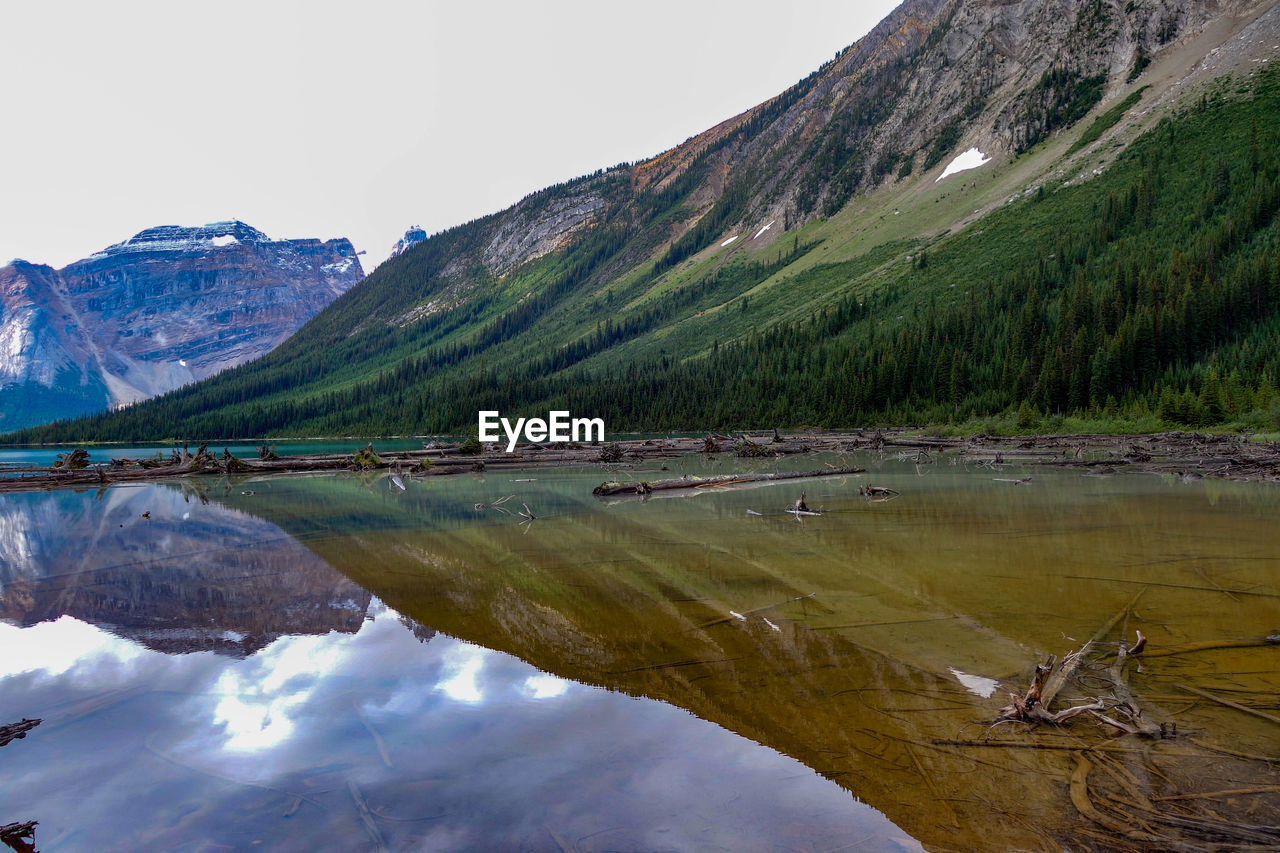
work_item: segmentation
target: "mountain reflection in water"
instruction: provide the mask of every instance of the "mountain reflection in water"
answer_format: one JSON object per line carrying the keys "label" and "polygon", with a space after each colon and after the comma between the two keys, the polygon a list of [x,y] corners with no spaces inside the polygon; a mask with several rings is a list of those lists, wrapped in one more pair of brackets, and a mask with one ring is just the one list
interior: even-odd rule
{"label": "mountain reflection in water", "polygon": [[672,706],[558,678],[506,654],[440,634],[387,607],[267,521],[171,487],[147,486],[105,492],[8,495],[0,505],[0,723],[41,716],[44,724],[0,750],[0,823],[38,819],[37,847],[48,850],[161,849],[435,849],[766,849],[802,841],[827,848],[861,842],[864,849],[919,849],[918,845],[877,812],[800,763]]}

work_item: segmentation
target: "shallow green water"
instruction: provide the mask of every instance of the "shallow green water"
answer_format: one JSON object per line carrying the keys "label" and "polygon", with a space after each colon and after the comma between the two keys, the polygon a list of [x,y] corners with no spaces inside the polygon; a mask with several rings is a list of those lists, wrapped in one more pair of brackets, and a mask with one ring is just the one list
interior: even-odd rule
{"label": "shallow green water", "polygon": [[[333,475],[3,496],[0,505],[0,721],[40,715],[47,723],[0,751],[0,821],[39,819],[50,849],[213,842],[238,847],[257,838],[276,848],[390,849],[895,849],[1001,849],[1117,845],[1115,833],[1080,814],[1068,791],[1078,748],[1105,746],[1150,799],[1275,783],[1273,766],[1213,750],[1276,756],[1280,726],[1185,691],[1190,686],[1267,712],[1280,688],[1276,647],[1258,646],[1151,656],[1124,673],[1148,718],[1179,725],[1179,738],[1139,742],[1083,720],[1058,731],[997,730],[998,748],[975,742],[1045,654],[1066,654],[1123,611],[1103,645],[1142,629],[1152,652],[1212,641],[1256,639],[1280,631],[1280,496],[1264,486],[949,464],[923,466],[867,455],[868,475],[607,503],[589,495],[606,471],[577,469],[428,478],[398,489],[384,476]],[[1217,806],[1225,820],[1261,825],[1275,792],[1233,796]],[[692,459],[623,475],[643,479],[734,468],[736,461]],[[826,515],[798,520],[782,511],[803,491]],[[860,482],[895,487],[903,496],[877,504],[857,496]],[[1101,669],[1075,695],[1109,690]],[[1113,806],[1094,771],[1095,800]]]}

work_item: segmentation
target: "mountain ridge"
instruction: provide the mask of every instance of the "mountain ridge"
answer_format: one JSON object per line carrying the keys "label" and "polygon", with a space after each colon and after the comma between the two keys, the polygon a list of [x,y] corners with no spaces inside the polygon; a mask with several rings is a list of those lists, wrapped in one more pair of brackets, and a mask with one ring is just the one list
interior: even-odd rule
{"label": "mountain ridge", "polygon": [[[978,2],[909,0],[863,38],[792,88],[654,158],[593,173],[531,194],[510,208],[428,237],[375,271],[265,359],[161,402],[167,417],[221,437],[289,432],[411,432],[464,429],[478,393],[500,407],[533,412],[585,385],[594,390],[570,399],[604,401],[618,426],[694,427],[727,423],[712,389],[691,387],[679,393],[707,401],[667,420],[613,398],[607,386],[631,376],[664,375],[673,363],[694,371],[725,344],[750,348],[755,337],[821,321],[822,312],[842,312],[848,324],[831,332],[850,340],[868,320],[863,303],[898,314],[931,292],[938,270],[918,273],[930,251],[962,246],[957,235],[997,210],[1100,181],[1095,193],[1128,191],[1102,180],[1136,140],[1201,97],[1222,110],[1271,55],[1280,20],[1275,2]],[[866,418],[939,416],[942,408],[922,409],[904,394],[845,409],[833,403],[820,422],[845,425]],[[1136,412],[1160,396],[1162,377],[1153,370],[1084,396],[1099,411],[1109,396]],[[945,419],[1005,410],[1009,393],[977,395]],[[990,158],[983,166],[938,180],[946,166],[969,147]],[[1064,270],[1049,270],[1045,328],[1057,322]],[[1041,390],[1027,400],[1043,412],[1084,406]],[[1035,237],[1050,257],[1061,236],[1048,224]],[[1225,163],[1231,192],[1247,193],[1246,174]],[[141,421],[92,424],[140,438]],[[1175,380],[1198,391],[1207,368]],[[1036,374],[1054,360],[1038,352],[1027,367]],[[1069,204],[1102,205],[1091,190]],[[1254,144],[1272,148],[1274,136],[1255,132]],[[1224,215],[1210,205],[1197,223]],[[1095,137],[1074,150],[1086,130]]]}
{"label": "mountain ridge", "polygon": [[359,260],[349,240],[276,240],[237,220],[198,226],[161,226],[150,228],[60,269],[18,260],[0,269],[0,348],[7,356],[0,368],[0,385],[7,386],[0,412],[0,428],[132,403],[198,380],[265,353],[362,277]]}

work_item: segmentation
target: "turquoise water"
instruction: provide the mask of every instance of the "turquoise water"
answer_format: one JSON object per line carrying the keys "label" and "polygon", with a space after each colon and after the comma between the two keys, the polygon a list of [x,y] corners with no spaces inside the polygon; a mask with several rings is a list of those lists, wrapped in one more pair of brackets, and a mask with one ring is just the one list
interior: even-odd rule
{"label": "turquoise water", "polygon": [[[312,454],[351,453],[365,446],[371,440],[363,438],[343,439],[289,440],[247,442],[243,441],[215,442],[208,446],[219,455],[225,447],[237,458],[258,459],[259,448],[265,443],[281,456]],[[112,458],[126,457],[136,459],[152,457],[158,453],[167,458],[175,449],[182,449],[182,444],[155,443],[151,444],[95,444],[86,446],[90,465],[109,463]],[[24,446],[20,447],[0,447],[0,471],[17,466],[52,466],[59,455],[75,448],[69,447]],[[372,439],[376,450],[393,451],[422,449],[424,439]],[[188,444],[193,453],[199,444]]]}

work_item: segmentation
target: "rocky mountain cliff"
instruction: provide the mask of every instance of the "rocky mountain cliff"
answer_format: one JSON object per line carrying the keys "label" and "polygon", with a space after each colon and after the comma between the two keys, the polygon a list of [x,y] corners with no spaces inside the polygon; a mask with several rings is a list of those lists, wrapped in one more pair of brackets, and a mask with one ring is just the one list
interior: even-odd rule
{"label": "rocky mountain cliff", "polygon": [[425,230],[419,226],[415,225],[406,230],[405,234],[393,247],[387,259],[398,257],[413,246],[427,239],[427,234]]}
{"label": "rocky mountain cliff", "polygon": [[165,226],[149,229],[60,270],[19,260],[0,270],[0,409],[0,431],[135,402],[198,380],[267,353],[363,276],[360,262],[349,240],[274,240],[240,221],[193,227]]}

